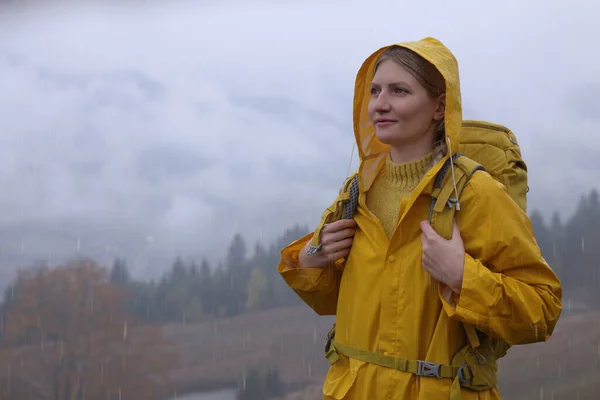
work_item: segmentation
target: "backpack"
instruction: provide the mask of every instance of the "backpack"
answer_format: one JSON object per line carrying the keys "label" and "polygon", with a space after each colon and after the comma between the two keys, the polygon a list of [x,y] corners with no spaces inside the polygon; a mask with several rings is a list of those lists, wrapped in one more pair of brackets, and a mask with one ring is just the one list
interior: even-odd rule
{"label": "backpack", "polygon": [[[526,212],[526,197],[529,190],[527,179],[527,167],[522,158],[520,148],[513,132],[505,126],[478,120],[463,120],[458,152],[446,161],[435,178],[429,212],[429,221],[436,232],[446,239],[450,239],[453,231],[454,214],[459,207],[458,199],[471,176],[478,170],[487,171],[495,180],[503,185],[512,199]],[[511,346],[502,340],[488,337],[470,325],[462,323],[470,343],[455,354],[451,364],[462,368],[468,366],[470,378],[460,379],[461,386],[475,391],[488,389],[496,384],[497,359],[503,357]],[[343,199],[342,211],[331,219],[352,219],[357,209],[359,192],[358,171],[347,178],[340,191]],[[327,336],[325,349],[326,357],[331,358],[331,346],[336,324]],[[451,173],[447,173],[454,164],[454,177],[458,198],[451,197],[455,190]],[[354,349],[345,349],[350,352]]]}

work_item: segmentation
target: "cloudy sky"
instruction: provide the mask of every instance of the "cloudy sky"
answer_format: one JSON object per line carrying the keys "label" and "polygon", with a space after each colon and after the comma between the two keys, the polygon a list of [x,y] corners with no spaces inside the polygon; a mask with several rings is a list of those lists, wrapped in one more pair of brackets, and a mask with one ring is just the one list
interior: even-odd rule
{"label": "cloudy sky", "polygon": [[506,0],[488,5],[477,1],[461,1],[459,7],[443,0],[422,2],[333,0],[325,2],[312,0],[298,1],[251,0],[222,2],[132,1],[118,7],[109,2],[74,5],[62,2],[52,6],[6,6],[0,10],[0,263],[5,270],[24,259],[53,259],[77,251],[107,260],[116,255],[126,255],[136,274],[148,274],[144,262],[175,255],[221,257],[232,235],[239,231],[252,241],[262,238],[266,243],[296,221],[314,226],[323,209],[331,202],[348,171],[352,149],[351,107],[354,75],[365,57],[379,46],[434,35],[453,50],[460,63],[465,118],[479,118],[505,124],[517,134],[530,170],[530,205],[548,214],[557,209],[568,217],[581,195],[599,182],[600,74],[598,6],[589,1]]}

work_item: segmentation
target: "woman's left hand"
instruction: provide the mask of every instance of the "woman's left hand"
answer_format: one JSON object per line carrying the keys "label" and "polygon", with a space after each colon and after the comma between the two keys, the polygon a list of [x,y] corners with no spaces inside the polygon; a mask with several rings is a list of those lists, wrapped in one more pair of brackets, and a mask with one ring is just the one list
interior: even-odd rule
{"label": "woman's left hand", "polygon": [[422,255],[422,262],[423,268],[429,272],[433,278],[449,287],[454,292],[458,294],[461,292],[465,257],[464,246],[456,220],[453,223],[453,233],[450,240],[446,240],[435,232],[429,221],[426,220],[421,222],[422,236],[421,235],[423,252]]}

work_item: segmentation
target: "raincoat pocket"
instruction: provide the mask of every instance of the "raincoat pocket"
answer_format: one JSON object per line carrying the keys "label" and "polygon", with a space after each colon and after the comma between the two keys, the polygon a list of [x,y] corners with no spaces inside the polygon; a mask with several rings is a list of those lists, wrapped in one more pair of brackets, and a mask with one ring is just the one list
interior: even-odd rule
{"label": "raincoat pocket", "polygon": [[340,356],[339,360],[330,366],[329,370],[326,377],[323,388],[323,394],[331,397],[337,400],[343,399],[344,397],[353,386],[359,370],[366,362],[354,359],[341,355]]}

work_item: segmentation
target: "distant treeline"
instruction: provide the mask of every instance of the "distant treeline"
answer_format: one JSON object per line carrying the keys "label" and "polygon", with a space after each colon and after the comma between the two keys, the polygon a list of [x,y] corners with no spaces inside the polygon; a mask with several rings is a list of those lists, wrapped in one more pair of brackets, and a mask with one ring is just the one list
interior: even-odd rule
{"label": "distant treeline", "polygon": [[[277,271],[281,248],[291,241],[299,238],[309,232],[308,228],[297,225],[287,230],[269,246],[262,243],[255,243],[253,255],[249,256],[248,245],[240,233],[234,236],[229,246],[226,258],[216,265],[211,265],[205,260],[196,261],[177,258],[159,281],[144,282],[131,280],[125,260],[116,260],[110,272],[110,282],[125,288],[128,294],[127,307],[129,313],[143,321],[152,323],[181,322],[195,322],[216,317],[228,317],[247,312],[300,304],[298,297],[287,286]],[[571,218],[563,222],[560,214],[556,213],[546,222],[538,211],[531,212],[532,223],[536,237],[546,259],[561,279],[564,288],[576,294],[578,300],[592,306],[600,306],[600,294],[598,290],[600,265],[600,204],[598,191],[594,190],[581,198],[575,213]]]}
{"label": "distant treeline", "polygon": [[592,307],[600,307],[600,292],[598,288],[600,281],[600,203],[598,191],[593,189],[589,194],[581,197],[575,212],[566,222],[559,213],[555,212],[549,221],[545,221],[537,210],[531,213],[532,224],[536,238],[545,258],[561,279],[564,288],[570,296]]}
{"label": "distant treeline", "polygon": [[[204,318],[231,316],[245,312],[299,304],[299,299],[287,286],[276,270],[281,248],[291,241],[308,233],[308,227],[296,226],[288,230],[267,248],[263,243],[256,243],[252,257],[248,257],[247,242],[238,234],[233,237],[225,260],[213,267],[205,260],[198,264],[192,261],[186,262],[180,258],[176,259],[170,269],[159,282],[148,283],[130,280],[125,261],[117,260],[112,268],[111,277],[112,282],[127,286],[130,293],[129,308],[131,313],[148,321],[158,322],[177,321],[198,321]],[[538,211],[531,212],[532,223],[536,237],[546,259],[559,276],[566,290],[573,289],[581,301],[593,306],[600,305],[600,295],[598,290],[600,263],[600,204],[598,191],[594,190],[581,198],[575,214],[564,223],[557,212],[546,222]]]}
{"label": "distant treeline", "polygon": [[216,317],[230,317],[246,312],[299,304],[299,299],[287,286],[277,271],[281,248],[286,244],[308,233],[307,227],[293,226],[267,248],[263,243],[255,243],[253,255],[249,256],[247,243],[241,235],[235,234],[229,246],[226,259],[214,266],[204,259],[199,262],[185,260],[179,257],[175,259],[170,268],[158,282],[145,282],[131,280],[125,260],[116,260],[110,273],[110,282],[127,287],[128,296],[128,309],[131,314],[148,322],[164,323],[177,321],[182,322],[195,322]]}

